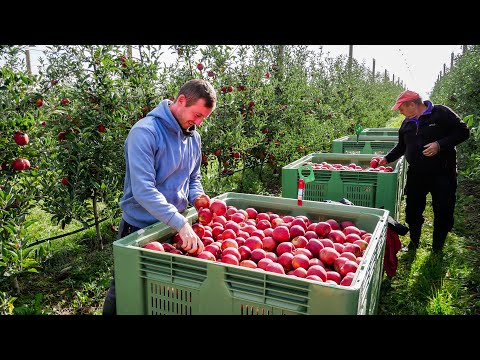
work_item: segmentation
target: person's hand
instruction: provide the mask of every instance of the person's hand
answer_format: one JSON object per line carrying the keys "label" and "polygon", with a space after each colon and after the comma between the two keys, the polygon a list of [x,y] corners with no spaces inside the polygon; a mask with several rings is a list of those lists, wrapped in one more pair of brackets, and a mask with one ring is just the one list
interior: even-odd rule
{"label": "person's hand", "polygon": [[425,145],[424,148],[423,152],[422,152],[424,156],[431,157],[435,156],[439,151],[439,145],[436,141]]}
{"label": "person's hand", "polygon": [[379,161],[379,166],[382,166],[387,164],[388,163],[386,158],[385,157],[381,157]]}
{"label": "person's hand", "polygon": [[204,245],[201,240],[193,230],[189,222],[188,222],[180,229],[179,234],[182,240],[181,247],[186,251],[191,254],[198,254],[204,250]]}

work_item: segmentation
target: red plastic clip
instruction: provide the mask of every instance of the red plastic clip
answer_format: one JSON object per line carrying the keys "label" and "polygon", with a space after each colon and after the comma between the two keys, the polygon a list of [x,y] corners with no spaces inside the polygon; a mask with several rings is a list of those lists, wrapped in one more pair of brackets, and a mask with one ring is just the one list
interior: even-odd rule
{"label": "red plastic clip", "polygon": [[298,206],[302,206],[304,196],[305,182],[303,179],[299,179],[298,182],[298,189],[297,202]]}

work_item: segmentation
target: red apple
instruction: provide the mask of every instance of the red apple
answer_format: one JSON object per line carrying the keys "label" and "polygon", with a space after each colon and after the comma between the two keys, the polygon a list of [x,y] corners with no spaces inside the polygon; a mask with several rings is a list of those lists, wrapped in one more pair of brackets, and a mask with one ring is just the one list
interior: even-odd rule
{"label": "red apple", "polygon": [[345,242],[346,235],[340,230],[333,230],[328,234],[328,238],[334,242],[343,243]]}
{"label": "red apple", "polygon": [[345,246],[344,244],[338,243],[334,243],[334,249],[338,251],[341,254],[342,253]]}
{"label": "red apple", "polygon": [[333,267],[336,272],[339,272],[341,267],[345,264],[346,261],[350,260],[352,260],[346,257],[344,257],[341,253],[341,257],[340,255],[337,259],[336,258],[333,264]]}
{"label": "red apple", "polygon": [[360,239],[361,234],[360,229],[358,227],[351,225],[344,227],[343,229],[343,233],[344,231],[345,235],[351,234],[355,234],[359,236]]}
{"label": "red apple", "polygon": [[262,248],[267,251],[271,251],[270,252],[275,250],[277,246],[277,242],[270,236],[265,236],[262,240],[261,238],[262,244]]}
{"label": "red apple", "polygon": [[362,251],[366,250],[366,249],[368,246],[368,242],[364,240],[360,239],[358,240],[356,240],[352,243],[358,245],[359,245]]}
{"label": "red apple", "polygon": [[348,252],[344,252],[340,253],[341,257],[344,257],[350,260],[355,261],[357,257],[352,253],[347,251]]}
{"label": "red apple", "polygon": [[347,273],[343,278],[340,283],[341,286],[350,286],[353,280],[355,274],[353,273]]}
{"label": "red apple", "polygon": [[291,240],[291,241],[295,248],[305,248],[309,241],[305,236],[300,235],[295,237]]}
{"label": "red apple", "polygon": [[160,242],[156,241],[152,241],[144,245],[144,248],[147,249],[163,252],[165,251],[164,247],[163,246]]}
{"label": "red apple", "polygon": [[320,282],[324,282],[321,277],[320,277],[317,275],[308,275],[307,274],[306,279],[311,280],[312,280]]}
{"label": "red apple", "polygon": [[239,258],[232,254],[221,255],[221,262],[233,265],[239,265]]}
{"label": "red apple", "polygon": [[362,251],[359,245],[355,244],[346,244],[342,253],[350,252],[355,255],[355,257],[361,256]]}
{"label": "red apple", "polygon": [[252,260],[244,259],[239,263],[239,267],[240,266],[251,268],[257,268],[257,264],[253,261]]}
{"label": "red apple", "polygon": [[236,212],[230,216],[230,220],[235,222],[238,223],[242,223],[246,220],[246,216],[242,213],[240,212]]}
{"label": "red apple", "polygon": [[292,267],[295,269],[301,267],[305,269],[308,269],[309,267],[309,258],[304,254],[296,254],[292,259]]}
{"label": "red apple", "polygon": [[252,250],[260,248],[261,249],[263,248],[263,244],[261,239],[259,238],[261,237],[256,236],[252,235],[254,236],[251,236],[246,239],[244,244]]}
{"label": "red apple", "polygon": [[307,229],[307,226],[304,219],[299,217],[297,217],[293,219],[291,223],[292,226],[296,225],[300,226],[304,229],[304,233]]}
{"label": "red apple", "polygon": [[278,260],[278,255],[277,257],[276,253],[270,251],[266,251],[266,258],[270,258],[272,261],[277,262]]}
{"label": "red apple", "polygon": [[352,243],[356,241],[356,240],[360,240],[361,238],[358,234],[352,233],[350,233],[345,236],[345,243]]}
{"label": "red apple", "polygon": [[262,230],[273,227],[269,220],[261,219],[263,220],[258,221],[257,226],[257,228]]}
{"label": "red apple", "polygon": [[210,209],[211,211],[218,216],[220,216],[226,214],[227,210],[227,205],[225,201],[223,200],[217,199],[213,199],[211,200]]}
{"label": "red apple", "polygon": [[353,221],[347,220],[340,222],[340,229],[342,230],[349,226],[354,226],[356,225],[352,222]]}
{"label": "red apple", "polygon": [[305,247],[305,249],[310,250],[310,253],[311,251],[313,257],[318,257],[318,252],[326,246],[318,239],[310,239]]}
{"label": "red apple", "polygon": [[285,270],[287,271],[292,269],[292,262],[294,255],[290,252],[285,252],[278,256],[277,262],[282,265]]}
{"label": "red apple", "polygon": [[23,146],[29,143],[29,138],[27,134],[20,131],[17,131],[14,136],[14,140],[19,146]]}
{"label": "red apple", "polygon": [[318,236],[320,238],[324,238],[328,236],[332,229],[331,225],[327,222],[325,222],[321,221],[320,223],[319,221],[315,227],[315,232]]}
{"label": "red apple", "polygon": [[338,223],[335,219],[329,219],[324,222],[326,222],[330,224],[332,230],[336,230],[340,229],[340,227]]}
{"label": "red apple", "polygon": [[256,248],[252,250],[250,259],[257,263],[258,263],[259,260],[266,257],[266,251],[261,248]]}
{"label": "red apple", "polygon": [[285,271],[281,264],[277,263],[276,263],[272,261],[272,262],[267,265],[265,269],[265,271],[272,272],[280,274],[285,274]]}
{"label": "red apple", "polygon": [[311,257],[313,258],[309,259],[309,265],[310,267],[314,265],[319,265],[325,268],[325,266],[321,261],[321,260],[315,257]]}
{"label": "red apple", "polygon": [[347,260],[340,269],[339,272],[342,276],[344,276],[348,273],[350,272],[355,273],[358,268],[358,263],[357,265],[356,261]]}
{"label": "red apple", "polygon": [[272,237],[278,242],[280,243],[289,241],[290,239],[290,233],[289,228],[283,225],[280,225],[275,228],[272,233]]}
{"label": "red apple", "polygon": [[294,249],[294,245],[290,242],[286,241],[288,242],[283,242],[278,244],[275,251],[276,251],[277,256],[281,256],[284,253],[289,252],[287,253],[292,253]]}
{"label": "red apple", "polygon": [[201,208],[209,208],[210,206],[210,197],[206,194],[201,194],[194,199],[194,206],[198,212]]}
{"label": "red apple", "polygon": [[197,258],[202,259],[213,261],[217,260],[216,259],[215,255],[210,252],[206,250],[205,250],[201,252],[197,255]]}
{"label": "red apple", "polygon": [[248,246],[242,245],[238,247],[238,250],[241,256],[241,260],[247,260],[251,258],[251,255],[252,251]]}
{"label": "red apple", "polygon": [[341,274],[336,271],[331,270],[327,270],[329,271],[326,271],[327,277],[327,281],[330,280],[334,281],[336,284],[340,284],[342,278]]}
{"label": "red apple", "polygon": [[302,278],[305,278],[307,275],[307,271],[306,269],[302,267],[299,267],[294,270],[290,270],[292,271],[290,273],[295,276]]}
{"label": "red apple", "polygon": [[30,164],[29,160],[21,158],[19,158],[12,161],[11,166],[13,170],[18,171],[27,170],[30,168]]}
{"label": "red apple", "polygon": [[200,239],[203,239],[205,233],[205,229],[203,225],[200,223],[196,222],[191,225],[191,226],[193,230],[197,235]]}
{"label": "red apple", "polygon": [[279,225],[284,224],[284,220],[282,218],[278,217],[271,220],[271,225],[273,229],[274,229],[279,226]]}
{"label": "red apple", "polygon": [[220,246],[219,246],[214,243],[213,243],[205,246],[204,251],[208,251],[214,255],[216,256],[221,254]]}
{"label": "red apple", "polygon": [[264,212],[261,212],[257,213],[256,219],[255,217],[257,223],[261,220],[266,220],[270,221],[270,215]]}
{"label": "red apple", "polygon": [[255,208],[251,207],[247,208],[244,210],[247,212],[249,220],[250,219],[256,219],[256,217],[258,213],[258,212]]}
{"label": "red apple", "polygon": [[201,208],[198,212],[198,220],[202,225],[206,225],[211,223],[213,216],[213,215],[210,209],[208,208]]}
{"label": "red apple", "polygon": [[327,274],[325,268],[319,265],[312,265],[314,266],[310,266],[307,270],[307,277],[311,275],[315,275],[320,277],[322,281],[325,281],[327,278]]}
{"label": "red apple", "polygon": [[333,265],[335,259],[339,257],[340,253],[332,247],[327,247],[319,251],[319,258],[324,264],[328,266]]}
{"label": "red apple", "polygon": [[162,243],[163,249],[164,247],[165,252],[168,252],[172,250],[172,249],[176,249],[175,248],[171,243],[164,242],[166,243]]}
{"label": "red apple", "polygon": [[293,252],[294,255],[300,254],[304,254],[305,255],[310,259],[314,258],[313,257],[312,253],[308,249],[304,248],[296,248]]}
{"label": "red apple", "polygon": [[313,238],[318,239],[318,236],[314,230],[307,230],[304,235],[307,240],[309,240]]}
{"label": "red apple", "polygon": [[298,236],[300,236],[304,237],[305,233],[305,229],[303,226],[296,224],[298,225],[293,225],[293,222],[289,229],[290,233],[290,238],[292,239]]}
{"label": "red apple", "polygon": [[257,264],[257,267],[261,269],[266,270],[267,265],[274,262],[273,261],[273,260],[265,257],[265,258],[260,259]]}
{"label": "red apple", "polygon": [[238,249],[239,248],[232,247],[228,247],[224,249],[223,249],[222,253],[222,257],[226,256],[228,254],[234,255],[239,261],[242,260],[241,257],[241,255]]}
{"label": "red apple", "polygon": [[221,248],[222,252],[229,247],[233,247],[237,249],[238,249],[238,243],[234,240],[236,239],[228,238],[226,239],[224,239],[221,244]]}
{"label": "red apple", "polygon": [[321,238],[323,239],[318,239],[323,245],[325,247],[329,247],[334,248],[334,242],[332,240],[328,239],[327,239]]}

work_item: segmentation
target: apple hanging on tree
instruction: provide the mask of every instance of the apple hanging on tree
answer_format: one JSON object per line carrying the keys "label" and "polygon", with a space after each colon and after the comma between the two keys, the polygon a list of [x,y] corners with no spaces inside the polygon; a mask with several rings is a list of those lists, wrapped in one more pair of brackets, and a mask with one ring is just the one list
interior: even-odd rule
{"label": "apple hanging on tree", "polygon": [[14,139],[17,144],[21,146],[23,146],[29,143],[29,138],[27,134],[20,131],[17,131],[14,136]]}

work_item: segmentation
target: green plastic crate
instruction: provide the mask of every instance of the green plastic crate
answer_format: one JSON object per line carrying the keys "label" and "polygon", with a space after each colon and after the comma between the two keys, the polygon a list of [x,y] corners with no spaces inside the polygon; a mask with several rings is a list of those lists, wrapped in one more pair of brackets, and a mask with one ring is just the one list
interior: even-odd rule
{"label": "green plastic crate", "polygon": [[[386,173],[382,172],[338,170],[313,170],[314,181],[305,183],[304,200],[323,201],[327,200],[338,201],[344,197],[357,206],[361,206],[388,209],[393,219],[397,219],[400,213],[401,201],[403,195],[404,175],[404,168],[405,164],[404,157],[388,165],[393,167],[395,171]],[[324,161],[333,164],[338,163],[344,165],[355,163],[363,168],[368,167],[372,156],[368,154],[313,153],[301,158],[287,165],[282,168],[282,197],[298,199],[298,182],[299,178],[298,169],[308,162],[320,163]],[[311,172],[305,166],[301,174],[306,178]]]}
{"label": "green plastic crate", "polygon": [[396,136],[398,139],[398,128],[365,128],[360,134],[360,135],[371,136]]}
{"label": "green plastic crate", "polygon": [[[304,215],[315,221],[333,218],[339,221],[350,220],[360,227],[372,233],[372,237],[351,285],[347,287],[251,269],[218,262],[209,261],[187,256],[155,251],[141,248],[150,241],[170,242],[175,230],[162,223],[157,223],[113,242],[117,306],[117,314],[148,315],[170,314],[175,315],[253,315],[298,314],[311,315],[376,314],[383,272],[383,260],[385,251],[388,211],[371,208],[308,201],[304,201],[302,206],[298,206],[296,199],[228,192],[217,197],[238,208],[254,207],[259,211],[274,211],[281,215]],[[197,221],[197,211],[191,207],[186,216],[190,223]]]}
{"label": "green plastic crate", "polygon": [[398,136],[373,136],[360,134],[357,140],[357,135],[349,135],[336,139],[332,141],[331,152],[334,153],[361,154],[369,154],[386,155],[398,142]]}

